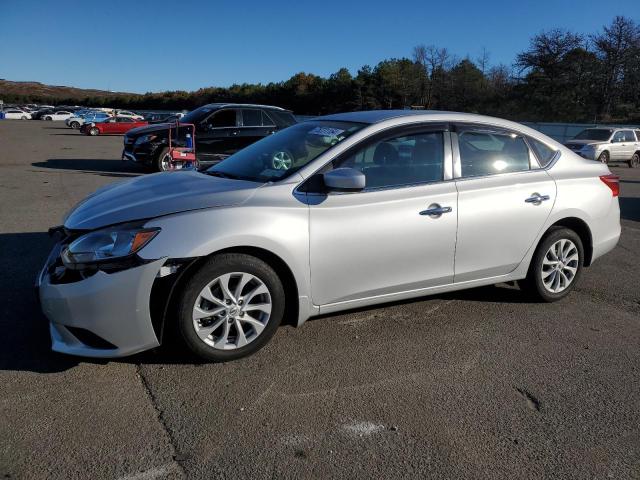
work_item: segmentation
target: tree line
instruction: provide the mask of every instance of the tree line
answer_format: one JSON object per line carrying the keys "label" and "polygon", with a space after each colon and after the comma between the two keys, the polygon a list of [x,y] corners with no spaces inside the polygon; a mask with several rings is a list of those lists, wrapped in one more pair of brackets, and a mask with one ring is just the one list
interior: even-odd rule
{"label": "tree line", "polygon": [[[617,16],[599,31],[589,35],[585,35],[558,28],[541,32],[534,36],[526,50],[518,53],[512,65],[492,64],[489,52],[485,50],[476,58],[458,58],[445,48],[431,45],[417,45],[408,57],[386,59],[373,66],[363,66],[354,74],[344,67],[327,78],[309,73],[297,73],[286,81],[263,84],[237,84],[227,88],[209,87],[192,92],[176,91],[107,97],[87,97],[82,101],[87,105],[146,110],[173,110],[192,109],[203,104],[217,102],[260,103],[282,106],[299,114],[316,115],[355,110],[405,108],[448,110],[487,114],[518,120],[570,122],[640,122],[640,26],[631,18]],[[24,96],[13,101],[47,101],[47,99]],[[76,103],[79,99],[58,99],[60,103]]]}

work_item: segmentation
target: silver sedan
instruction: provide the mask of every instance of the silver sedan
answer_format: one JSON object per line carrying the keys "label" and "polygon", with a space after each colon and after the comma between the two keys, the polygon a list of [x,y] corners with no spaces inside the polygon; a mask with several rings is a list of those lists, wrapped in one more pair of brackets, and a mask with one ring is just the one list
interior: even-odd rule
{"label": "silver sedan", "polygon": [[620,234],[618,180],[603,163],[583,159],[562,145],[525,126],[495,118],[457,113],[413,111],[373,111],[332,115],[300,123],[247,147],[205,172],[183,171],[140,177],[102,188],[75,207],[54,231],[58,240],[37,280],[42,308],[49,320],[54,351],[96,357],[118,357],[157,347],[173,333],[194,353],[210,361],[232,360],[258,351],[272,336],[284,317],[300,325],[314,315],[503,282],[518,281],[525,295],[547,303],[563,298],[574,288],[583,270],[616,245]]}

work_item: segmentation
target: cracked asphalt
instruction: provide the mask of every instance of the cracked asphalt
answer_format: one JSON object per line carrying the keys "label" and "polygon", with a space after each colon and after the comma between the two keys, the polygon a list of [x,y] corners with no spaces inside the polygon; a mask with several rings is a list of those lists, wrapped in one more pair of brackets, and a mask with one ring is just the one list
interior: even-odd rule
{"label": "cracked asphalt", "polygon": [[574,293],[556,304],[528,304],[516,287],[505,284],[314,319],[300,328],[282,326],[268,346],[252,357],[227,364],[198,364],[173,346],[118,361],[102,362],[50,353],[47,327],[34,296],[33,282],[52,245],[45,232],[74,204],[99,186],[144,172],[120,160],[122,137],[84,137],[56,122],[0,121],[0,478],[131,479],[208,478],[576,478],[640,479],[640,171],[617,165],[611,171],[621,176],[622,238],[617,248],[587,269]]}

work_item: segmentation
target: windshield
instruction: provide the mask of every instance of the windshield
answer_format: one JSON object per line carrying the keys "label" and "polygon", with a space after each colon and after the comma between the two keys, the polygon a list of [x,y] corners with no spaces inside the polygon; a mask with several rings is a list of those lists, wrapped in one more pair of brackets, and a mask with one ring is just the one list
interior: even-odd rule
{"label": "windshield", "polygon": [[364,127],[364,124],[338,121],[309,121],[294,125],[267,137],[243,149],[207,170],[208,174],[255,181],[266,182],[280,180],[305,166],[330,148]]}
{"label": "windshield", "polygon": [[188,113],[182,117],[181,122],[186,123],[190,123],[194,124],[199,122],[202,118],[212,111],[216,110],[216,107],[206,105],[193,110]]}
{"label": "windshield", "polygon": [[585,129],[573,138],[579,140],[594,140],[605,141],[609,139],[613,131],[609,129]]}

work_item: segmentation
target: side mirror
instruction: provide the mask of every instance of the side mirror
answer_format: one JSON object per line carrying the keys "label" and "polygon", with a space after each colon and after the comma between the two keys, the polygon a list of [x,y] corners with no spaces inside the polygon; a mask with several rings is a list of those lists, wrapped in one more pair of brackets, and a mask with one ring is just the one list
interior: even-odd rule
{"label": "side mirror", "polygon": [[366,185],[366,180],[365,176],[361,171],[351,168],[338,168],[323,174],[324,183],[327,189],[331,191],[337,191],[350,192],[360,191],[364,189]]}

